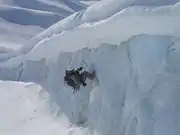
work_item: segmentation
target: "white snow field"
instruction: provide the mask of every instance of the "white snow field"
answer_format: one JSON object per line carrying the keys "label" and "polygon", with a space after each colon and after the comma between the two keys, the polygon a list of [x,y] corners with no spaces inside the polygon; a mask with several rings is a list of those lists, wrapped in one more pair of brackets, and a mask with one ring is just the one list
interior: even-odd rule
{"label": "white snow field", "polygon": [[[180,65],[179,57],[180,53],[179,46],[180,40],[174,39],[173,37],[163,36],[140,35],[134,37],[118,46],[116,45],[103,44],[98,49],[86,49],[80,50],[74,53],[60,53],[59,57],[56,61],[49,63],[44,58],[40,61],[33,61],[29,60],[16,67],[7,67],[1,68],[0,77],[4,80],[23,81],[39,83],[47,90],[52,99],[61,109],[70,122],[76,125],[83,124],[88,128],[88,134],[116,135],[120,134],[135,135],[160,135],[179,134],[179,97],[180,96],[179,89],[180,73],[179,69]],[[72,89],[64,85],[63,79],[65,70],[69,63],[74,67],[79,67],[80,65],[84,65],[85,69],[89,69],[83,64],[83,60],[96,69],[99,82],[100,83],[87,81],[88,85],[86,88],[81,87],[80,92],[73,94]]]}
{"label": "white snow field", "polygon": [[[177,4],[165,6],[156,7],[138,6],[133,6],[120,11],[107,19],[101,20],[102,18],[100,16],[100,20],[95,22],[91,22],[93,21],[91,17],[86,21],[84,16],[87,11],[78,12],[72,15],[53,25],[49,28],[43,32],[39,34],[33,38],[22,48],[18,51],[1,56],[0,59],[2,61],[18,56],[25,53],[29,52],[28,57],[30,54],[30,59],[40,59],[45,56],[49,55],[53,56],[62,51],[75,51],[86,46],[91,47],[96,47],[103,42],[106,42],[112,44],[119,44],[120,42],[128,40],[131,36],[136,35],[143,33],[152,34],[169,35],[178,36],[179,30],[179,25],[180,17],[179,15],[180,5],[178,2]],[[96,11],[95,15],[99,13]],[[42,51],[43,48],[43,53],[41,53]],[[101,4],[101,2],[98,3]]]}
{"label": "white snow field", "polygon": [[29,9],[18,7],[13,7],[4,5],[0,5],[0,17],[9,22],[22,25],[33,25],[38,26],[42,28],[47,28],[53,24],[57,22],[63,18],[65,17],[65,16],[55,13],[51,12],[36,10]]}
{"label": "white snow field", "polygon": [[9,22],[24,25],[35,25],[39,26],[43,28],[46,28],[57,22],[62,19],[72,14],[73,13],[86,8],[87,6],[77,1],[66,0],[62,0],[57,2],[53,1],[41,0],[1,0],[0,3],[0,17]]}
{"label": "white snow field", "polygon": [[[134,1],[130,5],[137,5],[126,8],[121,5],[119,8],[110,3],[119,3],[116,0],[108,1],[103,0],[85,10],[76,13],[64,19],[33,38],[23,47],[19,50],[0,55],[0,59],[4,61],[0,63],[0,79],[4,81],[16,81],[14,82],[1,82],[2,89],[9,89],[10,85],[15,85],[14,88],[22,89],[16,91],[21,95],[30,95],[36,99],[29,101],[27,97],[23,98],[26,102],[26,99],[38,109],[37,113],[33,114],[27,110],[28,116],[36,116],[37,123],[43,122],[42,128],[37,126],[33,127],[28,120],[27,132],[19,132],[15,126],[20,124],[20,120],[27,116],[25,110],[20,117],[13,108],[11,111],[15,117],[12,118],[19,118],[12,125],[7,123],[0,131],[6,131],[7,135],[11,134],[11,126],[14,126],[13,134],[21,134],[30,133],[36,135],[40,132],[52,134],[59,124],[59,130],[53,134],[63,134],[64,130],[69,135],[149,135],[180,135],[180,99],[179,101],[180,93],[180,58],[180,23],[180,4],[175,1],[170,1],[164,0],[156,2],[150,1]],[[75,68],[83,66],[85,70],[91,71],[95,68],[98,78],[94,81],[87,80],[87,87],[81,87],[79,92],[73,94],[72,89],[64,84],[63,78],[65,74],[65,69],[70,65]],[[10,90],[5,96],[2,94],[1,102],[8,106],[12,95],[16,100],[17,96]],[[20,106],[29,108],[25,101]],[[102,6],[101,11],[97,11],[97,6]],[[27,94],[23,89],[28,91],[28,87],[31,92]],[[42,95],[38,93],[46,93],[41,101]],[[108,7],[105,3],[110,2]],[[42,89],[43,92],[36,92]],[[6,121],[6,117],[2,116]],[[105,14],[100,15],[100,12]],[[4,96],[10,99],[3,98]],[[46,121],[49,127],[47,128]],[[9,118],[7,112],[7,119]]]}
{"label": "white snow field", "polygon": [[[16,50],[20,49],[23,45],[35,35],[40,32],[44,30],[44,29],[41,28],[36,26],[23,26],[18,24],[14,24],[6,21],[0,18],[0,47],[2,48],[3,47],[9,49]],[[1,53],[7,51],[2,51],[2,49],[1,49]],[[8,50],[7,52],[9,52]]]}
{"label": "white snow field", "polygon": [[15,6],[30,9],[40,10],[43,11],[47,11],[55,13],[59,13],[65,16],[70,15],[70,14],[83,9],[87,6],[75,0],[76,1],[72,0],[30,0],[32,1],[26,0],[0,0],[0,4],[4,5],[13,6],[13,7]]}
{"label": "white snow field", "polygon": [[3,135],[35,135],[40,134],[47,135],[52,134],[56,135],[58,134],[67,135],[71,133],[72,135],[75,134],[77,135],[79,132],[77,128],[70,125],[70,124],[57,105],[51,101],[49,96],[47,92],[40,86],[36,84],[30,83],[24,83],[6,82],[0,81],[0,89],[1,87],[0,96],[0,104],[1,110],[0,121],[0,134]]}

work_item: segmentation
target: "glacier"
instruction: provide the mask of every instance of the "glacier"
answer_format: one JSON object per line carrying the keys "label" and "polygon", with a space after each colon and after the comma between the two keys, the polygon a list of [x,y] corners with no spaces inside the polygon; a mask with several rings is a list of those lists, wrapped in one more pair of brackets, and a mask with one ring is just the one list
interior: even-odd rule
{"label": "glacier", "polygon": [[[179,96],[179,65],[179,40],[167,36],[143,35],[138,35],[119,45],[102,44],[99,48],[93,49],[85,48],[76,52],[64,52],[60,53],[57,61],[49,63],[44,59],[37,61],[28,60],[19,66],[17,67],[3,67],[0,71],[0,78],[4,80],[8,80],[38,83],[42,85],[48,92],[53,101],[60,107],[67,118],[75,125],[84,124],[88,126],[93,131],[97,131],[98,133],[107,135],[110,134],[129,134],[127,135],[135,134],[139,135],[148,134],[154,134],[161,135],[173,133],[179,133],[179,130],[177,120],[179,110],[178,106],[179,102],[178,98]],[[64,71],[70,62],[75,67],[83,65],[82,60],[84,60],[91,65],[93,65],[97,72],[97,76],[101,83],[88,82],[88,87],[82,88],[75,96],[70,88],[65,86],[63,81]]]}
{"label": "glacier", "polygon": [[[10,84],[22,89],[32,83],[32,92],[39,88],[46,93],[44,99],[50,102],[43,105],[51,108],[42,111],[44,113],[49,112],[48,117],[41,114],[37,118],[43,118],[39,122],[51,118],[55,115],[56,119],[50,122],[51,127],[55,121],[55,126],[63,127],[61,131],[54,132],[61,135],[64,130],[67,134],[76,135],[76,134],[89,135],[167,135],[171,134],[176,135],[180,134],[179,127],[179,103],[180,59],[179,61],[180,53],[180,39],[179,34],[180,30],[179,23],[179,3],[174,4],[176,1],[171,1],[173,5],[169,5],[168,0],[167,3],[150,5],[150,7],[145,7],[145,5],[129,7],[119,11],[115,9],[116,13],[112,15],[103,16],[96,20],[83,20],[83,17],[88,10],[76,13],[55,24],[29,41],[26,46],[17,51],[6,53],[6,55],[0,55],[3,62],[0,63],[0,80],[4,80],[0,84],[3,90],[5,85],[10,88]],[[79,92],[73,94],[72,89],[64,84],[63,78],[65,69],[70,65],[75,68],[83,66],[85,70],[91,71],[83,62],[87,62],[89,66],[96,70],[99,82],[87,80],[87,87],[81,87]],[[35,97],[40,93],[35,91],[35,94],[31,93]],[[52,133],[50,126],[47,132]],[[45,121],[43,127],[47,127]],[[19,89],[19,94],[23,94]],[[7,101],[2,98],[2,102]],[[50,111],[55,109],[55,113]],[[42,100],[37,99],[38,103]],[[98,2],[99,6],[102,2]],[[10,80],[14,82],[6,82]],[[9,127],[9,123],[5,126]],[[31,126],[26,127],[31,129]],[[38,135],[38,132],[33,133]],[[37,106],[37,109],[41,107]]]}

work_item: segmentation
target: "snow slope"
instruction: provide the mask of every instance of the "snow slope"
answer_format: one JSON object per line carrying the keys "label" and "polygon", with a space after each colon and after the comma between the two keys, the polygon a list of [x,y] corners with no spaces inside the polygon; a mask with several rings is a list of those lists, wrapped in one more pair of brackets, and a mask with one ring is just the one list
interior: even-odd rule
{"label": "snow slope", "polygon": [[[0,56],[2,60],[10,59],[0,64],[0,79],[27,82],[33,82],[41,85],[48,93],[51,99],[62,111],[71,123],[78,126],[81,134],[100,135],[167,135],[171,134],[176,135],[180,134],[179,125],[179,111],[180,113],[179,103],[180,59],[179,61],[180,49],[180,31],[179,20],[180,6],[178,2],[177,4],[158,7],[133,6],[120,11],[105,20],[100,20],[107,17],[112,13],[101,16],[97,22],[92,22],[93,18],[89,17],[88,21],[83,20],[86,11],[82,11],[74,14],[54,25],[42,33],[33,38],[29,43],[27,48],[23,48],[16,52]],[[96,69],[99,82],[87,80],[87,87],[82,87],[78,93],[73,94],[72,89],[64,84],[64,70],[70,65],[75,68],[83,66],[85,70],[91,71],[92,69]],[[84,64],[83,59],[87,62],[89,67]],[[83,129],[87,129],[85,134]]]}
{"label": "snow slope", "polygon": [[[92,48],[99,46],[103,42],[113,44],[118,44],[123,41],[127,40],[134,35],[137,35],[143,33],[149,34],[170,35],[177,36],[180,31],[179,23],[180,19],[179,15],[180,11],[180,7],[178,3],[176,5],[158,8],[150,8],[132,7],[122,11],[109,18],[108,19],[93,23],[86,23],[80,24],[83,22],[79,19],[80,13],[70,17],[62,21],[61,21],[33,39],[32,42],[29,42],[29,47],[33,48],[27,55],[28,59],[40,59],[44,57],[53,58],[60,52],[65,51],[76,51],[81,48],[86,47]],[[127,27],[129,29],[123,29]],[[25,52],[23,51],[24,47],[21,51]],[[43,50],[43,53],[40,52]],[[163,24],[161,23],[163,20]]]}
{"label": "snow slope", "polygon": [[102,0],[79,0],[79,2],[89,6],[93,4],[95,4],[99,2],[100,1]]}
{"label": "snow slope", "polygon": [[[27,40],[30,40],[33,36],[42,31],[43,31],[43,29],[39,27],[33,26],[24,26],[16,24],[11,23],[6,21],[2,19],[0,19],[0,47],[3,47],[8,49],[17,50],[21,48],[23,46],[21,45],[26,45]],[[7,52],[8,54],[8,51]]]}
{"label": "snow slope", "polygon": [[85,21],[97,21],[101,19],[104,19],[111,16],[116,13],[122,10],[132,6],[157,6],[168,5],[172,5],[180,1],[178,0],[160,0],[156,1],[152,0],[104,0],[102,1],[87,8],[87,9],[84,14],[82,18]]}
{"label": "snow slope", "polygon": [[58,2],[37,0],[9,0],[11,1],[5,0],[7,1],[2,0],[1,2],[0,0],[1,5],[0,6],[0,17],[10,22],[23,25],[37,25],[43,28],[46,28],[60,20],[66,17],[75,12],[86,8],[86,5],[82,4],[81,3],[68,0],[63,0]]}
{"label": "snow slope", "polygon": [[28,9],[32,9],[36,10],[45,11],[56,13],[62,14],[64,16],[70,15],[70,14],[85,8],[86,6],[76,1],[68,0],[60,0],[56,1],[48,0],[30,0],[32,1],[26,0],[1,0],[1,2],[0,3],[4,5],[15,6]]}
{"label": "snow slope", "polygon": [[0,119],[0,134],[5,135],[12,135],[10,134],[17,135],[37,135],[41,134],[46,135],[53,134],[57,134],[70,135],[68,134],[76,135],[80,135],[78,129],[75,129],[77,128],[71,126],[67,119],[55,103],[52,102],[47,92],[40,86],[36,84],[30,83],[24,83],[6,82],[0,81],[1,94],[0,101],[1,112]]}
{"label": "snow slope", "polygon": [[23,25],[36,25],[43,28],[46,28],[55,23],[61,19],[65,17],[58,14],[49,12],[33,10],[31,10],[23,8],[15,7],[4,6],[0,6],[0,17],[7,21],[11,22],[12,23]]}
{"label": "snow slope", "polygon": [[[114,44],[118,44],[123,41],[127,40],[132,36],[137,34],[146,33],[152,34],[171,35],[176,36],[179,32],[179,11],[180,7],[178,2],[178,4],[159,7],[153,7],[155,8],[149,7],[134,6],[125,9],[104,20],[97,22],[92,23],[90,18],[89,23],[83,21],[83,16],[85,11],[78,12],[68,17],[53,25],[45,31],[39,34],[33,38],[27,43],[25,48],[9,54],[1,56],[1,60],[5,60],[31,51],[36,53],[29,53],[28,55],[32,54],[35,59],[40,56],[40,59],[46,55],[50,55],[52,56],[56,55],[59,51],[74,51],[87,46],[92,47],[96,47],[102,42],[106,42]],[[52,50],[58,52],[56,53],[52,53],[51,54]],[[43,47],[44,53],[40,53]],[[77,40],[80,36],[82,40]],[[129,29],[123,29],[125,28],[131,28]],[[106,32],[108,31],[114,31],[112,32]],[[163,20],[163,24],[161,23]]]}

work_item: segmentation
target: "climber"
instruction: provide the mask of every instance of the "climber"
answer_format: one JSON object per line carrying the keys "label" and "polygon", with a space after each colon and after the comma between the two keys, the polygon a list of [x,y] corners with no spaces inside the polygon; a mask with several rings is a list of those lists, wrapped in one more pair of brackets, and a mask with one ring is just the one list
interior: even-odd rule
{"label": "climber", "polygon": [[76,91],[80,89],[80,85],[83,85],[85,87],[87,84],[85,82],[87,78],[91,80],[93,80],[94,76],[94,74],[92,73],[87,72],[89,71],[85,71],[81,72],[83,68],[84,67],[81,67],[75,70],[76,69],[67,69],[65,72],[64,82],[68,85],[70,86]]}

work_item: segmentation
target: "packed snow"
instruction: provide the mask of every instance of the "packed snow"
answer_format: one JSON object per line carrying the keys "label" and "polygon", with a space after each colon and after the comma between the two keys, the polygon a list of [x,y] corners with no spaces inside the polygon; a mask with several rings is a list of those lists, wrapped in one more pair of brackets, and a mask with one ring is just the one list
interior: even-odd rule
{"label": "packed snow", "polygon": [[[7,105],[12,106],[19,106],[18,110],[8,107],[1,111],[0,119],[3,121],[9,120],[7,123],[1,122],[3,128],[0,127],[0,132],[8,135],[12,133],[15,134],[42,134],[93,135],[180,135],[180,104],[179,106],[180,88],[179,84],[180,78],[180,35],[180,28],[179,24],[180,20],[180,4],[175,0],[171,1],[163,0],[157,2],[136,0],[132,1],[103,0],[91,6],[87,9],[76,13],[60,21],[41,33],[32,38],[25,46],[16,51],[1,50],[8,53],[1,53],[0,58],[3,62],[0,63],[0,79],[3,80],[0,84],[2,88],[1,108]],[[86,80],[87,86],[81,88],[77,93],[73,93],[71,88],[64,84],[64,80],[65,70],[69,65],[75,68],[83,66],[83,69],[90,72],[95,69],[97,74],[95,80]],[[21,123],[22,119],[27,121],[25,125]],[[37,127],[39,123],[42,123],[41,127]],[[10,123],[11,116],[14,121]],[[97,10],[97,7],[101,7],[101,10]],[[21,116],[18,111],[21,111]],[[9,111],[11,113],[4,113]],[[35,117],[36,119],[30,119]]]}

